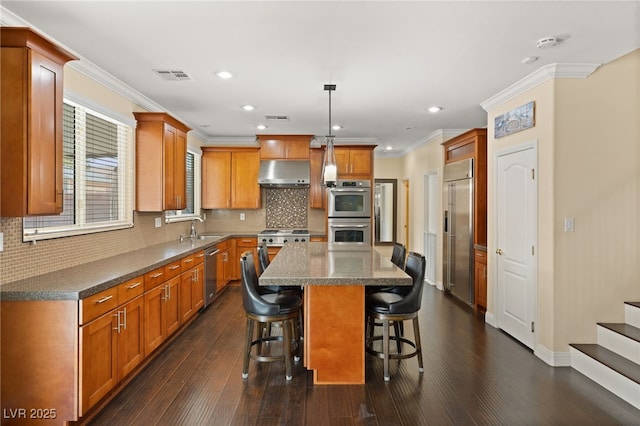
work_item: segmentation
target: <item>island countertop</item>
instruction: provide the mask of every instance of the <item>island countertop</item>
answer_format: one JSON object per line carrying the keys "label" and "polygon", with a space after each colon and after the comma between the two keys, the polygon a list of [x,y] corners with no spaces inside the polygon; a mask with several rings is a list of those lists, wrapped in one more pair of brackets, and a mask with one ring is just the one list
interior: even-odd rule
{"label": "island countertop", "polygon": [[352,285],[385,286],[412,285],[411,277],[371,246],[354,243],[332,243],[320,242],[298,243],[292,242],[284,245],[280,252],[273,260],[269,266],[259,278],[260,285],[301,286],[306,285]]}

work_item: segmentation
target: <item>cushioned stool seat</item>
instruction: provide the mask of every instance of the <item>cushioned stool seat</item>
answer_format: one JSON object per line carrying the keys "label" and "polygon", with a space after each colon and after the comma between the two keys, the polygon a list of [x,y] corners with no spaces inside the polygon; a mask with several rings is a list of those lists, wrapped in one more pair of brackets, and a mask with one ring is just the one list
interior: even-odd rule
{"label": "cushioned stool seat", "polygon": [[[366,299],[367,321],[368,333],[367,331],[366,348],[367,352],[384,360],[384,381],[390,380],[389,370],[389,359],[403,359],[416,356],[418,359],[419,371],[423,372],[423,365],[418,316],[421,305],[422,291],[426,262],[425,257],[417,253],[410,253],[408,257],[405,270],[413,279],[413,283],[408,294],[404,295],[383,291],[367,294]],[[390,337],[389,332],[390,324],[399,324],[408,320],[413,320],[414,340],[410,340],[396,331],[396,336]],[[410,352],[404,352],[390,353],[389,340],[395,340],[398,345],[405,344],[411,346],[414,350]],[[377,322],[382,322],[383,336],[374,336],[371,329]],[[382,340],[382,350],[374,349],[374,342]]]}
{"label": "cushioned stool seat", "polygon": [[[298,296],[287,293],[272,293],[260,294],[253,256],[252,252],[245,252],[241,259],[243,306],[245,310],[247,321],[242,378],[248,378],[248,368],[250,359],[260,362],[266,362],[285,361],[285,374],[286,380],[292,380],[292,356],[298,353],[299,347],[299,340],[297,323],[302,305],[302,300]],[[282,354],[264,354],[262,343],[277,341],[282,342]],[[270,328],[271,324],[276,322],[282,322],[282,336],[273,336],[263,334],[263,328]],[[259,324],[257,336],[254,340],[254,325]],[[274,348],[270,347],[268,352],[272,353]],[[256,352],[252,352],[255,346]]]}

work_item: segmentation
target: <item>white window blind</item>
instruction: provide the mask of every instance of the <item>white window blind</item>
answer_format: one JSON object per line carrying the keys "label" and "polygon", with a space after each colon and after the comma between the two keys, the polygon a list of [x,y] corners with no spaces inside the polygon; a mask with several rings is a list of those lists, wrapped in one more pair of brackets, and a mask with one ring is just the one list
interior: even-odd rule
{"label": "white window blind", "polygon": [[190,220],[196,217],[200,217],[201,212],[200,189],[200,178],[201,156],[191,151],[187,151],[186,162],[186,208],[183,210],[171,210],[165,212],[165,218],[166,222],[171,222],[185,220]]}
{"label": "white window blind", "polygon": [[129,126],[66,99],[63,106],[63,213],[59,215],[31,217],[23,219],[23,240],[28,241],[89,233],[124,228],[133,226],[133,144],[131,140],[131,130]]}

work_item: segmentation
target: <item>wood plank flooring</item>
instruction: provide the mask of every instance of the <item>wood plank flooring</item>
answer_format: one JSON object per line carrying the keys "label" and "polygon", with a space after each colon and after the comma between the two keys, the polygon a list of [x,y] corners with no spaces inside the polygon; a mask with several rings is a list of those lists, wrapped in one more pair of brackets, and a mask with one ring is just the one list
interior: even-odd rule
{"label": "wood plank flooring", "polygon": [[[640,425],[640,411],[570,368],[552,368],[533,355],[531,351],[500,331],[489,326],[454,299],[430,286],[426,286],[420,318],[425,370],[420,376],[415,358],[390,363],[391,382],[383,382],[382,360],[368,355],[366,359],[366,384],[350,386],[313,386],[312,373],[305,370],[300,362],[295,364],[293,381],[285,382],[283,363],[259,364],[251,361],[248,380],[241,379],[242,353],[245,324],[240,287],[232,285],[114,399],[92,420],[95,425],[429,425],[537,425],[541,424],[590,425]],[[412,329],[405,331],[411,337]]]}

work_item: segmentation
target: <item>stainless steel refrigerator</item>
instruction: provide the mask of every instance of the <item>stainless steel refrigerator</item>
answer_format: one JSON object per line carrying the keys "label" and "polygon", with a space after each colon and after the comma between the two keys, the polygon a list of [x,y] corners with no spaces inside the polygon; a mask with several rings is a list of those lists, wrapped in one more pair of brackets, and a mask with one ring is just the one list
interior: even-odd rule
{"label": "stainless steel refrigerator", "polygon": [[444,170],[444,197],[446,204],[444,212],[444,231],[443,274],[445,290],[466,303],[473,305],[474,301],[473,270],[473,202],[474,180],[473,159],[467,159],[445,165]]}

